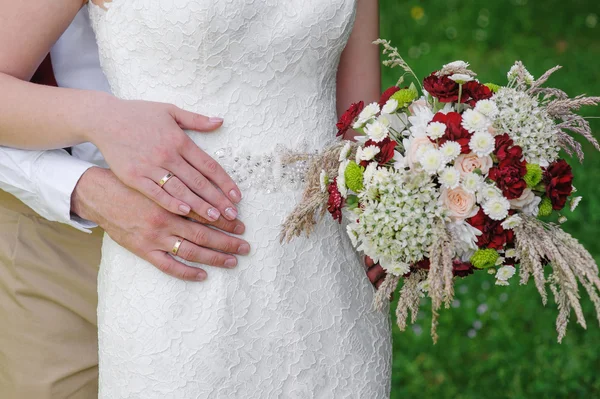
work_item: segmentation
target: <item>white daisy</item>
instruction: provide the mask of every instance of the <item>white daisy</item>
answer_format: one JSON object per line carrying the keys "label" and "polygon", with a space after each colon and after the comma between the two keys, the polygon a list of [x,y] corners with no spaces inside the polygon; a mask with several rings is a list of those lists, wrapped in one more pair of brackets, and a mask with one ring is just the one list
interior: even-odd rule
{"label": "white daisy", "polygon": [[388,136],[389,130],[388,126],[387,126],[379,120],[376,120],[366,126],[365,131],[371,140],[375,142],[380,142]]}
{"label": "white daisy", "polygon": [[495,140],[493,136],[487,132],[479,131],[473,134],[469,142],[469,147],[477,156],[482,157],[490,155],[493,151],[495,147]]}
{"label": "white daisy", "polygon": [[358,129],[362,128],[368,122],[380,112],[379,104],[377,102],[373,102],[365,107],[361,112],[358,117],[357,121],[354,123],[353,128]]}
{"label": "white daisy", "polygon": [[445,165],[443,156],[440,151],[434,148],[428,148],[418,159],[424,171],[432,175],[440,171]]}
{"label": "white daisy", "polygon": [[489,126],[491,125],[490,120],[483,114],[477,111],[472,109],[467,109],[462,115],[462,126],[468,131],[472,133],[483,131],[487,131]]}
{"label": "white daisy", "polygon": [[455,160],[461,153],[462,148],[460,144],[454,141],[448,141],[440,147],[440,151],[445,158],[446,162],[450,162]]}
{"label": "white daisy", "polygon": [[502,197],[496,197],[498,198],[493,198],[485,202],[482,207],[485,214],[489,216],[492,220],[503,220],[508,216],[508,212],[510,208],[510,202],[506,198]]}
{"label": "white daisy", "polygon": [[493,119],[498,113],[498,109],[494,101],[487,99],[483,99],[485,100],[479,100],[476,104],[474,110],[487,117],[491,119]]}
{"label": "white daisy", "polygon": [[499,268],[497,272],[495,277],[499,280],[504,281],[506,281],[513,277],[516,271],[515,267],[511,266],[504,266],[500,268]]}
{"label": "white daisy", "polygon": [[521,225],[522,221],[521,217],[518,215],[513,215],[508,218],[504,221],[503,221],[501,225],[503,228],[507,230],[511,230]]}
{"label": "white daisy", "polygon": [[337,180],[336,181],[338,190],[343,198],[347,198],[347,189],[345,179],[345,171],[347,167],[350,162],[349,160],[346,160],[339,164]]}
{"label": "white daisy", "polygon": [[339,162],[341,162],[345,160],[349,157],[351,149],[351,145],[350,142],[347,142],[343,147],[340,152],[339,158]]}
{"label": "white daisy", "polygon": [[433,140],[436,140],[440,138],[445,134],[447,127],[444,123],[438,122],[432,122],[427,126],[426,131],[426,133],[429,138]]}
{"label": "white daisy", "polygon": [[517,258],[517,253],[516,249],[512,248],[505,250],[505,257],[508,258]]}
{"label": "white daisy", "polygon": [[473,194],[477,192],[482,183],[482,178],[480,175],[473,173],[469,173],[463,177],[462,187],[468,192]]}
{"label": "white daisy", "polygon": [[459,186],[460,180],[460,172],[456,168],[452,167],[446,167],[440,172],[439,176],[439,180],[443,187],[450,189],[454,189]]}
{"label": "white daisy", "polygon": [[477,195],[477,202],[481,203],[485,202],[493,198],[503,197],[501,190],[492,184],[482,184],[479,188]]}
{"label": "white daisy", "polygon": [[381,113],[384,114],[391,114],[395,113],[398,108],[399,105],[397,100],[392,98],[385,103],[385,104],[382,108]]}
{"label": "white daisy", "polygon": [[457,73],[450,76],[449,75],[449,79],[453,80],[456,82],[460,84],[464,84],[465,83],[473,80],[473,77],[469,76],[471,75]]}
{"label": "white daisy", "polygon": [[570,210],[573,211],[576,209],[580,202],[581,202],[582,198],[583,197],[579,196],[577,197],[573,197],[570,204]]}
{"label": "white daisy", "polygon": [[[361,152],[359,161],[369,161],[373,159],[380,151],[380,148],[376,146],[371,145],[371,146],[364,147]],[[356,162],[359,163],[361,162]]]}
{"label": "white daisy", "polygon": [[327,187],[329,183],[329,179],[327,174],[325,170],[322,170],[320,174],[320,184],[321,192],[325,193],[327,191]]}

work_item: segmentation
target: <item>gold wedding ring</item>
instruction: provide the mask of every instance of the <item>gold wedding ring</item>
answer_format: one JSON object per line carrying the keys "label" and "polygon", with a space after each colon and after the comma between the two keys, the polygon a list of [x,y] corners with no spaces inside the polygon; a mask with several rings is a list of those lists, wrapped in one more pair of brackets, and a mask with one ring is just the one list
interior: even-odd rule
{"label": "gold wedding ring", "polygon": [[184,240],[182,239],[178,239],[173,247],[171,251],[172,254],[176,256],[177,255],[181,245],[182,244]]}
{"label": "gold wedding ring", "polygon": [[169,172],[158,182],[160,183],[158,183],[161,188],[167,183],[167,181],[173,177],[175,176],[173,174]]}

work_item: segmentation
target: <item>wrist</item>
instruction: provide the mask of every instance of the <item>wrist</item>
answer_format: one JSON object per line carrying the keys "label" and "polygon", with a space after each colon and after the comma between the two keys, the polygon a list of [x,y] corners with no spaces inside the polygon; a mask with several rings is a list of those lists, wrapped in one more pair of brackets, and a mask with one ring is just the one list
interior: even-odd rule
{"label": "wrist", "polygon": [[71,212],[79,217],[93,222],[101,226],[99,209],[94,204],[96,199],[106,193],[106,187],[114,177],[111,171],[98,167],[91,167],[83,174],[77,183],[71,195]]}
{"label": "wrist", "polygon": [[119,104],[121,100],[108,93],[98,91],[93,93],[93,98],[87,108],[90,112],[85,114],[78,130],[82,142],[88,142],[92,143],[98,147],[102,136],[104,136],[107,130],[106,124],[111,121],[110,115],[115,115],[115,110],[119,110]]}

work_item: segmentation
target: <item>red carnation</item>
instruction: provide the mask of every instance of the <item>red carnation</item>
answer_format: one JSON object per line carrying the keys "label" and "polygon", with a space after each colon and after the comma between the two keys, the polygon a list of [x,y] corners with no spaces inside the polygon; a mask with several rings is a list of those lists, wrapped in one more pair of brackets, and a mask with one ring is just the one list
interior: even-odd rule
{"label": "red carnation", "polygon": [[572,170],[569,164],[565,160],[561,159],[548,166],[544,173],[544,182],[546,185],[546,195],[550,198],[554,210],[560,210],[564,208],[568,197],[571,195],[573,188],[572,186],[573,178]]}
{"label": "red carnation", "polygon": [[379,101],[379,106],[382,108],[387,102],[391,97],[395,93],[400,90],[400,88],[396,86],[392,86],[383,92]]}
{"label": "red carnation", "polygon": [[[453,276],[464,277],[473,273],[474,269],[472,264],[468,262],[463,262],[457,259],[453,260]],[[430,261],[428,258],[425,258],[414,265],[417,269],[430,270]]]}
{"label": "red carnation", "polygon": [[337,124],[338,132],[336,135],[336,137],[344,135],[351,127],[354,122],[355,118],[360,114],[364,107],[364,102],[360,100],[360,102],[352,104],[348,110],[343,114]]}
{"label": "red carnation", "polygon": [[[380,148],[380,152],[376,155],[374,159],[380,164],[378,165],[383,165],[390,161],[394,156],[395,147],[397,146],[397,142],[394,141],[387,137],[378,143],[372,140],[365,141],[364,147],[371,146],[376,146]],[[371,161],[361,161],[360,166],[366,167]]]}
{"label": "red carnation", "polygon": [[498,165],[490,169],[489,174],[489,178],[497,183],[495,184],[501,189],[504,196],[509,200],[521,197],[527,185],[523,178],[527,172],[526,167],[526,162],[522,160],[516,160],[516,158],[507,158]]}
{"label": "red carnation", "polygon": [[338,220],[341,224],[342,216],[342,209],[345,203],[344,199],[341,195],[337,187],[337,176],[328,186],[329,197],[327,205],[327,209],[331,214],[334,220]]}
{"label": "red carnation", "polygon": [[506,134],[499,135],[495,137],[495,155],[499,161],[504,161],[509,158],[519,160],[521,160],[522,156],[522,148],[514,144],[513,140]]}
{"label": "red carnation", "polygon": [[424,79],[423,84],[425,90],[431,95],[436,98],[441,102],[446,103],[458,101],[459,88],[459,84],[445,76],[437,77],[435,71],[431,75]]}
{"label": "red carnation", "polygon": [[465,99],[461,98],[461,102],[466,102],[470,105],[474,107],[477,101],[491,98],[493,94],[491,90],[486,86],[476,81],[469,81],[463,85],[462,92]]}
{"label": "red carnation", "polygon": [[447,126],[445,134],[437,141],[440,146],[449,141],[457,141],[461,146],[461,153],[465,154],[471,152],[470,147],[469,149],[470,133],[462,127],[462,117],[459,113],[453,112],[449,112],[446,114],[439,112],[433,117],[432,122],[438,122],[443,123]]}
{"label": "red carnation", "polygon": [[478,238],[477,244],[479,248],[490,248],[498,250],[502,249],[506,243],[512,244],[514,240],[514,234],[512,230],[505,230],[501,225],[503,221],[496,221],[490,218],[480,209],[478,213],[473,217],[467,220],[468,223],[482,232],[482,233]]}

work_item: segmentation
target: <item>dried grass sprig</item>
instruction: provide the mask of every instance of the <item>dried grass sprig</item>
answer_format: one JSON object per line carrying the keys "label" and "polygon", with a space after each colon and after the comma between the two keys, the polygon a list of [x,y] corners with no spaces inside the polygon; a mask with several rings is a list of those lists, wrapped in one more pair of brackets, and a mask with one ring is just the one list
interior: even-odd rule
{"label": "dried grass sprig", "polygon": [[[532,95],[537,95],[542,92],[547,90],[541,87],[549,78],[552,74],[563,67],[558,65],[546,71],[541,77],[534,81],[530,88],[528,89],[528,93]],[[555,89],[562,93],[565,93],[560,90]]]}
{"label": "dried grass sprig", "polygon": [[408,315],[410,310],[411,316],[411,323],[415,322],[418,315],[420,302],[422,295],[419,284],[427,278],[427,272],[424,270],[418,270],[411,273],[408,277],[404,279],[403,285],[401,289],[396,311],[397,324],[401,332],[406,330]]}
{"label": "dried grass sprig", "polygon": [[384,39],[378,39],[372,43],[375,44],[382,45],[383,49],[382,51],[384,55],[387,55],[387,59],[382,61],[383,65],[392,68],[399,66],[405,73],[401,75],[396,85],[396,86],[400,87],[404,80],[404,77],[407,73],[412,75],[422,89],[421,79],[419,79],[415,73],[405,60],[401,56],[397,48],[393,47],[389,41]]}

